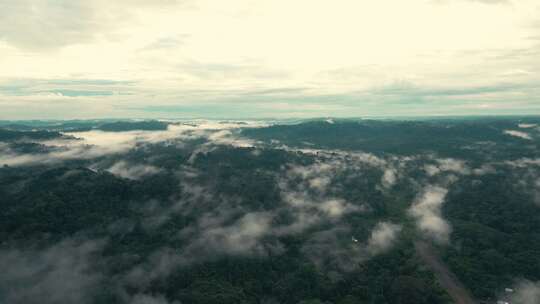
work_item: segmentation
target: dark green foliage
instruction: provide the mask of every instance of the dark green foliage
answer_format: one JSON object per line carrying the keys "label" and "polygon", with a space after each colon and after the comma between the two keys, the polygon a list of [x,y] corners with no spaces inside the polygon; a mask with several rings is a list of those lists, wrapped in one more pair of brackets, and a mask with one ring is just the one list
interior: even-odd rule
{"label": "dark green foliage", "polygon": [[167,129],[168,124],[163,122],[157,121],[142,121],[138,122],[128,121],[116,121],[118,122],[105,123],[98,126],[99,131],[100,130],[112,132],[132,131],[135,130],[146,130],[150,131],[163,130]]}
{"label": "dark green foliage", "polygon": [[455,191],[451,194],[450,203],[446,205],[445,211],[452,224],[454,231],[452,237],[453,246],[449,247],[446,256],[447,261],[465,283],[479,297],[484,298],[493,296],[493,290],[500,290],[511,285],[516,278],[522,278],[534,281],[540,280],[540,207],[531,200],[530,195],[516,186],[516,176],[507,172],[501,172],[483,177],[481,183],[476,182],[472,179],[466,178],[461,181]]}
{"label": "dark green foliage", "polygon": [[[69,238],[82,237],[106,240],[96,270],[102,275],[99,287],[90,303],[125,303],[125,299],[138,294],[161,295],[170,302],[188,303],[341,304],[364,303],[396,304],[449,303],[448,297],[416,254],[413,243],[419,236],[414,221],[407,212],[422,186],[428,184],[445,184],[450,189],[441,215],[453,226],[450,245],[437,247],[444,260],[470,290],[480,299],[492,299],[500,289],[511,285],[516,278],[540,281],[540,209],[527,179],[539,178],[534,169],[503,165],[504,161],[538,157],[538,136],[528,141],[503,134],[503,130],[515,128],[517,120],[504,120],[442,121],[348,121],[332,124],[316,121],[295,125],[242,130],[242,135],[266,142],[262,147],[244,148],[213,144],[201,139],[141,144],[125,153],[101,156],[94,159],[82,159],[0,168],[0,249],[47,247]],[[337,221],[325,219],[297,233],[270,235],[260,239],[265,254],[235,254],[220,251],[208,244],[198,251],[190,251],[191,242],[198,241],[183,236],[203,228],[200,219],[210,214],[229,211],[235,214],[222,225],[227,225],[248,213],[274,212],[272,227],[284,227],[294,222],[296,218],[284,199],[281,183],[289,167],[312,165],[331,157],[277,148],[270,141],[276,140],[291,147],[371,152],[391,163],[393,154],[415,156],[400,171],[401,175],[391,189],[380,185],[385,168],[370,165],[346,166],[331,179],[328,186],[328,196],[341,198],[357,208],[367,208],[362,212],[346,214]],[[318,252],[322,266],[306,253],[306,246],[318,233],[346,226],[351,230],[337,235],[334,245],[351,244],[351,233],[364,246],[376,224],[382,221],[398,222],[403,227],[398,240],[390,250],[359,261],[346,260],[347,269],[335,267],[338,258],[323,251]],[[10,124],[0,131],[0,140],[15,154],[43,154],[52,150],[39,142],[66,136],[56,131],[97,129],[105,131],[165,130],[169,124],[156,121],[132,122],[92,122],[74,121],[62,123],[48,131],[47,125],[35,124],[40,131]],[[437,157],[450,157],[462,160],[473,169],[490,162],[496,171],[482,175],[451,173],[460,177],[451,183],[446,180],[450,173],[442,176],[428,176],[423,168]],[[161,169],[154,174],[137,178],[123,178],[105,170],[120,161],[133,165],[151,165]],[[153,255],[165,249],[185,259],[171,262],[165,275],[152,277],[149,273],[160,266]],[[133,283],[126,279],[138,267],[148,272]],[[316,189],[298,189],[315,197]],[[290,179],[291,187],[299,186],[302,181]],[[538,122],[530,117],[527,122]]]}
{"label": "dark green foliage", "polygon": [[5,129],[0,129],[0,141],[7,142],[18,140],[30,139],[33,140],[46,140],[58,138],[64,136],[58,132],[54,131],[41,130],[37,131],[16,131]]}
{"label": "dark green foliage", "polygon": [[[524,143],[520,139],[503,134],[504,128],[517,129],[514,122],[494,120],[476,121],[379,121],[361,120],[359,121],[346,121],[332,124],[322,121],[316,121],[295,125],[278,125],[267,128],[251,129],[245,129],[242,134],[268,142],[272,140],[276,140],[291,146],[308,148],[314,145],[321,148],[351,150],[360,150],[380,154],[417,155],[421,153],[436,153],[441,156],[472,159],[485,159],[487,154],[496,153],[502,156],[518,149],[523,157],[536,155],[534,151],[529,149],[524,149],[515,143]],[[504,149],[493,150],[481,145],[482,142],[493,142],[504,145]]]}

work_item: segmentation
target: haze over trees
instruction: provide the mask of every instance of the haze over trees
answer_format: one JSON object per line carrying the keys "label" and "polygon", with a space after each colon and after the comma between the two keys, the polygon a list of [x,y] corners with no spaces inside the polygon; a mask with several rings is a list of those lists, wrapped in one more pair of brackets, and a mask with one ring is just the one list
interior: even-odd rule
{"label": "haze over trees", "polygon": [[108,121],[47,123],[5,122],[0,126],[0,269],[0,303],[417,303],[451,303],[454,295],[440,280],[440,275],[417,250],[422,241],[472,297],[489,303],[503,298],[526,304],[538,299],[540,272],[540,164],[538,154],[540,131],[537,118],[513,119],[439,120],[417,121],[315,120],[294,124],[268,124],[264,122],[206,122]]}

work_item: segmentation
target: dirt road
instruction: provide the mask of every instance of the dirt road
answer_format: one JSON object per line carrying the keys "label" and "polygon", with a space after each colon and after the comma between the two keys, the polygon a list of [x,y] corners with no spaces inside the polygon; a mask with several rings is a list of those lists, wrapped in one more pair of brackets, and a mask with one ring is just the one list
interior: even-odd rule
{"label": "dirt road", "polygon": [[424,262],[431,268],[440,284],[446,291],[454,301],[457,304],[477,304],[477,303],[469,292],[454,274],[448,268],[435,251],[430,244],[422,241],[415,241],[415,248],[417,253]]}

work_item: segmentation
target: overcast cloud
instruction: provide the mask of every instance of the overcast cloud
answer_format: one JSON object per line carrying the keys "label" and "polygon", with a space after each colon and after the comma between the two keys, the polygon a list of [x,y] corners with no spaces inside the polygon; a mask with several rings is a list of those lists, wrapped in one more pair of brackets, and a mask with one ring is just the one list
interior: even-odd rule
{"label": "overcast cloud", "polygon": [[391,1],[351,1],[325,2],[272,0],[254,1],[239,0],[220,2],[206,0],[112,1],[0,0],[0,119],[34,118],[145,117],[208,117],[217,118],[391,115],[522,114],[540,113],[539,69],[540,65],[538,14],[538,4],[536,0]]}

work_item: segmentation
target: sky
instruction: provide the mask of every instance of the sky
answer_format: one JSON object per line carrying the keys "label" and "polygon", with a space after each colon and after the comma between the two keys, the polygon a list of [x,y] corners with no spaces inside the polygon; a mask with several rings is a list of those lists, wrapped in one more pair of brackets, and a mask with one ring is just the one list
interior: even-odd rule
{"label": "sky", "polygon": [[533,0],[239,0],[220,1],[200,0],[91,0],[0,0],[0,119],[171,118],[292,118],[323,117],[478,115],[540,115],[540,2]]}

